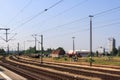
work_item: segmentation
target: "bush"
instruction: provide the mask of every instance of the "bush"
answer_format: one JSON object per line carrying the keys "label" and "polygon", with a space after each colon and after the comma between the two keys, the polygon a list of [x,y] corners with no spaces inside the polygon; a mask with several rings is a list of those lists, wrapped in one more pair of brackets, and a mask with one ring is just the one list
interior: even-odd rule
{"label": "bush", "polygon": [[92,63],[96,61],[91,57],[89,57],[88,61]]}
{"label": "bush", "polygon": [[96,61],[91,57],[90,56],[88,60],[90,64],[91,67],[92,65],[92,63]]}
{"label": "bush", "polygon": [[68,60],[65,56],[64,60],[67,61]]}

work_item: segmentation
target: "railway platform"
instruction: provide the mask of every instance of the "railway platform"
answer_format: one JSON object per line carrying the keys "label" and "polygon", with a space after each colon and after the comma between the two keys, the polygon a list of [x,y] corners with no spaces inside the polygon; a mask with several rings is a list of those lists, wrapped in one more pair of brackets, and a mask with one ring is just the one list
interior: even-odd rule
{"label": "railway platform", "polygon": [[0,80],[27,80],[27,79],[9,70],[1,66],[0,67]]}

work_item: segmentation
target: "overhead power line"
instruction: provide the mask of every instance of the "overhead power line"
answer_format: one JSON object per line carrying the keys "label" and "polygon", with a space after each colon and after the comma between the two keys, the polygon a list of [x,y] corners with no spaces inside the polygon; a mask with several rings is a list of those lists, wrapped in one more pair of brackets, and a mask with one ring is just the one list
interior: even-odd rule
{"label": "overhead power line", "polygon": [[[60,35],[62,37],[68,35],[74,34],[82,32],[89,31],[91,29],[89,28],[85,28],[87,29],[80,30],[69,32],[63,34],[57,35],[55,35],[51,37],[46,37],[52,39],[59,37],[60,39]],[[110,27],[112,25],[116,25],[120,24],[120,22],[115,22],[113,23],[107,24],[99,26],[93,27],[93,30],[101,28]],[[53,37],[55,38],[52,38]]]}
{"label": "overhead power line", "polygon": [[82,4],[83,4],[89,0],[85,0],[81,2],[80,2],[73,6],[61,12],[54,16],[54,18],[65,13],[66,12],[67,12],[73,9],[74,8],[75,8],[81,5]]}
{"label": "overhead power line", "polygon": [[[82,19],[87,19],[88,17],[85,17],[81,19],[77,19],[78,20],[70,21],[70,22],[60,25],[54,27],[46,30],[42,32],[45,32],[45,31],[48,32],[48,30],[50,31],[50,30],[55,29],[55,28],[62,27],[62,26],[65,26],[82,20]],[[101,15],[101,14],[104,14],[118,9],[120,9],[120,6],[106,10],[104,10],[104,11],[94,14],[94,16]],[[48,8],[49,8],[44,10],[44,11],[46,11],[54,6]],[[63,0],[60,0],[59,3],[62,2]],[[21,26],[27,23],[27,22],[23,24]],[[29,19],[28,22],[29,22],[29,20],[32,21]],[[57,3],[58,4],[58,3]],[[54,5],[55,6],[55,5]],[[34,18],[33,18],[34,19]]]}
{"label": "overhead power line", "polygon": [[[56,28],[60,28],[60,27],[68,25],[82,20],[85,19],[89,18],[87,17],[83,17],[85,18],[74,20],[75,21],[71,21],[67,23],[53,27],[48,29],[44,31],[41,32],[47,32],[51,30],[54,30]],[[113,8],[100,12],[93,15],[93,16],[97,17],[95,16],[99,15],[112,11],[119,9],[120,9],[120,6]]]}
{"label": "overhead power line", "polygon": [[[64,14],[69,11],[83,4],[89,0],[83,0],[83,1],[78,3],[67,9],[66,9],[63,11],[53,16],[50,17],[53,19],[63,14]],[[50,20],[49,19],[48,18],[42,21],[43,22]]]}
{"label": "overhead power line", "polygon": [[54,7],[58,4],[62,2],[64,0],[61,0],[59,1],[48,8],[47,8],[40,12],[35,15],[23,23],[22,22],[21,26],[27,23],[40,15],[45,12]]}
{"label": "overhead power line", "polygon": [[120,22],[114,22],[116,23],[112,23],[100,26],[92,28],[95,29],[102,28],[112,26],[110,25],[115,25],[120,24]]}
{"label": "overhead power line", "polygon": [[44,10],[46,11],[54,7],[63,1],[64,0],[61,0],[59,1],[48,8]]}
{"label": "overhead power line", "polygon": [[25,10],[25,8],[26,8],[31,4],[32,0],[28,0],[30,1],[21,9],[20,10],[8,23],[6,24],[8,25],[14,21],[17,16]]}
{"label": "overhead power line", "polygon": [[29,19],[24,22],[14,29],[14,30],[17,29],[17,28],[22,26],[26,24],[40,15],[54,7],[63,1],[64,0],[61,0],[57,2],[51,6],[47,8],[33,16]]}
{"label": "overhead power line", "polygon": [[10,39],[8,41],[12,40],[17,34],[16,32],[11,38],[10,36]]}
{"label": "overhead power line", "polygon": [[85,17],[85,18],[78,19],[73,21],[71,21],[67,23],[60,25],[50,28],[44,31],[42,31],[42,33],[45,32],[47,32],[56,28],[59,28],[67,25],[72,24],[76,22],[84,20],[88,18],[89,17]]}
{"label": "overhead power line", "polygon": [[95,16],[100,15],[114,10],[120,9],[120,6],[117,7],[113,8],[100,12],[95,14],[93,15]]}

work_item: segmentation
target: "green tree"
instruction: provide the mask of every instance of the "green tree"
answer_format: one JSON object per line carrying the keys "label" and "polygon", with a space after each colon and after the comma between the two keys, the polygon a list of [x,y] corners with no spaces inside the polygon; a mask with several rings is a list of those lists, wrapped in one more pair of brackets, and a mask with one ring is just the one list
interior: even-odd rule
{"label": "green tree", "polygon": [[95,57],[98,57],[99,52],[97,50],[95,55],[97,56]]}
{"label": "green tree", "polygon": [[35,53],[35,47],[30,47],[29,49],[24,52],[28,53],[26,54]]}
{"label": "green tree", "polygon": [[57,50],[64,50],[62,47],[58,47]]}
{"label": "green tree", "polygon": [[118,52],[117,48],[113,48],[112,53],[111,51],[112,56],[116,56]]}
{"label": "green tree", "polygon": [[0,49],[0,55],[4,55],[5,54],[5,50],[4,49]]}
{"label": "green tree", "polygon": [[44,54],[46,57],[50,55],[52,51],[52,49],[50,48],[46,49],[48,50],[44,50]]}
{"label": "green tree", "polygon": [[65,50],[61,47],[59,47],[55,50],[61,50],[64,54],[65,52]]}
{"label": "green tree", "polygon": [[49,47],[46,51],[47,53],[51,53],[52,51],[51,47],[50,49]]}
{"label": "green tree", "polygon": [[120,56],[120,47],[119,45],[118,52],[117,56]]}

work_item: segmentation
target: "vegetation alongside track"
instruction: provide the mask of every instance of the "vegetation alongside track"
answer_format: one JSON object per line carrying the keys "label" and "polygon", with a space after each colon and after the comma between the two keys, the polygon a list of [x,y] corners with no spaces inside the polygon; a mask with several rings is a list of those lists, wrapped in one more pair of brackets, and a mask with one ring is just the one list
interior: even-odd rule
{"label": "vegetation alongside track", "polygon": [[[107,65],[116,66],[120,66],[120,57],[110,57],[104,56],[106,57],[93,57],[94,61],[93,64],[102,65]],[[61,57],[63,58],[44,58],[45,61],[60,62],[67,62],[68,63],[69,62],[79,64],[89,64],[89,60],[88,62],[89,58],[89,57],[78,58],[78,60],[79,61],[75,62],[70,58],[66,57]]]}

